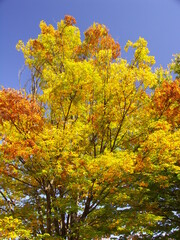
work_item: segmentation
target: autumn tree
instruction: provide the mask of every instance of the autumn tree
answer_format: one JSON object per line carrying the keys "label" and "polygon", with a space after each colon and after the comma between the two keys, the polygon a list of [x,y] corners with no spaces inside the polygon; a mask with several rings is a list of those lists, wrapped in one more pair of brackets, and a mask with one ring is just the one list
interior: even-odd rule
{"label": "autumn tree", "polygon": [[120,45],[111,36],[106,26],[95,23],[84,33],[85,39],[81,41],[79,29],[75,26],[76,20],[70,16],[65,16],[64,20],[59,22],[56,29],[42,21],[40,25],[41,31],[37,39],[30,39],[25,45],[21,40],[17,45],[17,49],[23,52],[26,64],[32,73],[31,94],[29,95],[24,91],[16,91],[12,89],[1,89],[0,94],[0,134],[2,138],[0,148],[0,162],[1,180],[0,189],[1,217],[0,222],[12,225],[8,231],[16,234],[11,236],[5,228],[0,228],[0,235],[2,239],[15,237],[33,239],[91,239],[112,234],[123,234],[125,238],[131,234],[151,238],[154,233],[168,236],[177,234],[179,219],[179,177],[180,133],[179,129],[180,119],[180,87],[178,78],[174,81],[160,70],[153,72],[152,67],[155,62],[154,57],[149,55],[147,43],[143,38],[139,38],[134,44],[130,40],[125,47],[126,52],[130,47],[135,51],[131,63],[120,57]]}

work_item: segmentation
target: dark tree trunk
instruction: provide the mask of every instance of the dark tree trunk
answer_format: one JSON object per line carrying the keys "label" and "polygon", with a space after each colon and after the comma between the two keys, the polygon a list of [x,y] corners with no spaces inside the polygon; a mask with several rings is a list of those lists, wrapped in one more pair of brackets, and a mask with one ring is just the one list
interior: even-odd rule
{"label": "dark tree trunk", "polygon": [[66,236],[66,229],[65,218],[65,214],[63,214],[65,213],[61,214],[61,234],[64,239]]}
{"label": "dark tree trunk", "polygon": [[78,223],[77,213],[72,213],[70,216],[70,225],[69,227],[71,232],[71,236],[67,239],[72,240],[79,240],[79,230],[77,225]]}
{"label": "dark tree trunk", "polygon": [[46,212],[47,218],[47,234],[48,232],[51,236],[51,199],[50,194],[47,190],[46,192],[46,196],[47,206]]}
{"label": "dark tree trunk", "polygon": [[36,199],[37,204],[38,216],[39,214],[40,227],[41,233],[44,234],[45,232],[43,224],[43,219],[41,206],[40,201],[38,195]]}
{"label": "dark tree trunk", "polygon": [[[59,223],[57,217],[54,218],[54,223],[56,234],[56,235],[60,236],[59,227]],[[55,210],[56,212],[56,209]]]}

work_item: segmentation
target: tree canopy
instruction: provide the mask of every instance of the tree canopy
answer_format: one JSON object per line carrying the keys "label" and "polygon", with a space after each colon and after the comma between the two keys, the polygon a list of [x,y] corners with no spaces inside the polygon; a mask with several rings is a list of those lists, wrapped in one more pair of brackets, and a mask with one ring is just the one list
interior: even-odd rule
{"label": "tree canopy", "polygon": [[57,23],[57,29],[41,20],[40,26],[41,32],[36,39],[30,39],[25,45],[21,40],[17,45],[17,49],[23,52],[26,64],[32,73],[30,92],[24,90],[4,89],[0,91],[0,210],[0,239],[7,239],[63,239],[75,240],[82,239],[95,239],[112,234],[121,235],[126,239],[130,235],[148,239],[157,238],[168,238],[177,239],[179,233],[180,195],[179,187],[180,175],[180,100],[179,59],[178,55],[171,65],[171,70],[178,75],[174,81],[169,71],[161,68],[154,70],[155,59],[150,54],[145,39],[139,38],[135,43],[128,41],[124,50],[133,49],[133,56],[130,62],[121,57],[121,49],[119,43],[114,40],[106,26],[95,22],[85,33],[83,41],[81,40],[80,31],[76,26],[76,20],[70,16],[65,16],[64,20]]}

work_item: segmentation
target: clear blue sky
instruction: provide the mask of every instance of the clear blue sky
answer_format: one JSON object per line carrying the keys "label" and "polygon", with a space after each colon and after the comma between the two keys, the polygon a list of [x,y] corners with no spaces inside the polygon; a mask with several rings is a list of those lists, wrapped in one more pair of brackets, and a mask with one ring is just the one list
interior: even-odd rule
{"label": "clear blue sky", "polygon": [[[77,25],[80,29],[82,34],[93,22],[104,23],[110,31],[111,35],[119,42],[123,49],[127,40],[136,41],[140,36],[145,38],[148,42],[148,46],[151,54],[155,56],[156,60],[156,66],[160,66],[160,64],[164,67],[172,60],[172,54],[180,53],[180,0],[0,0],[0,86],[17,88],[19,87],[18,74],[24,63],[24,61],[22,53],[17,52],[15,47],[19,39],[27,42],[29,38],[36,38],[40,31],[39,24],[40,20],[45,20],[47,24],[52,24],[56,27],[56,22],[64,18],[66,14],[74,16],[77,21]],[[25,82],[29,75],[23,72],[21,81]],[[122,50],[122,57],[126,58],[126,54]]]}

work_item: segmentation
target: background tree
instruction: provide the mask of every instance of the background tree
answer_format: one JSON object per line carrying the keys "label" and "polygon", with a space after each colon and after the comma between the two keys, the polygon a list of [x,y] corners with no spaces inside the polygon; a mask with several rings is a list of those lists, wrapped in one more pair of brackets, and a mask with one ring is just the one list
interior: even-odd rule
{"label": "background tree", "polygon": [[170,69],[175,75],[176,73],[176,78],[179,79],[180,77],[180,54],[176,54],[175,56],[174,54],[174,59],[173,59],[171,64],[170,65]]}

